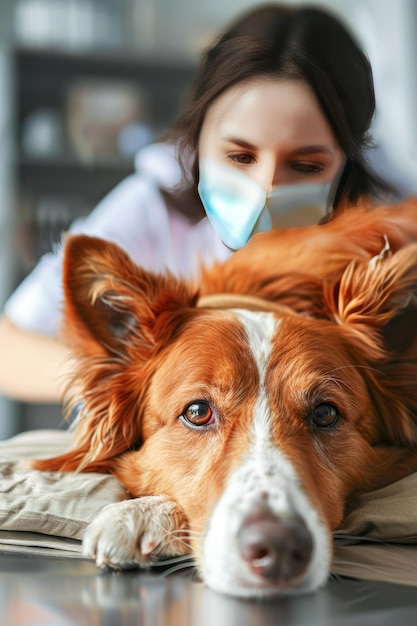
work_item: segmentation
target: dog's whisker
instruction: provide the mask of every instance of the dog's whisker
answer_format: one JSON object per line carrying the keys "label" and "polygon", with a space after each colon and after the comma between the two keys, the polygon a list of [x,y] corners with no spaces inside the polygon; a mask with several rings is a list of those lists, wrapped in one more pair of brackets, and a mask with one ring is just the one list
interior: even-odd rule
{"label": "dog's whisker", "polygon": [[171,531],[172,536],[173,535],[180,535],[194,537],[199,538],[203,536],[203,533],[200,531],[195,531],[190,529],[186,529],[180,528],[179,529],[175,529]]}
{"label": "dog's whisker", "polygon": [[186,536],[183,538],[180,536],[175,536],[172,532],[168,531],[167,533],[166,531],[161,534],[161,539],[163,539],[166,545],[173,544],[179,544],[189,549],[190,547],[189,543]]}
{"label": "dog's whisker", "polygon": [[355,605],[359,604],[378,597],[380,592],[376,590],[368,585],[364,584],[361,588],[356,591],[355,597],[345,601],[345,607],[351,607]]}
{"label": "dog's whisker", "polygon": [[186,539],[196,538],[200,538],[203,534],[199,531],[194,531],[190,529],[184,528],[173,529],[167,532],[160,523],[156,519],[153,523],[163,530],[163,536],[165,540],[169,540],[172,544],[174,542],[179,543],[189,548],[189,543]]}
{"label": "dog's whisker", "polygon": [[162,536],[166,539],[172,539],[172,541],[181,541],[181,539],[182,538],[174,536],[178,533],[179,534],[184,534],[184,537],[187,537],[188,532],[189,533],[188,529],[184,528],[175,528],[171,530],[166,530],[162,524],[156,519],[154,519],[152,523],[163,531]]}
{"label": "dog's whisker", "polygon": [[183,563],[174,566],[165,571],[160,574],[161,576],[166,577],[177,572],[182,570],[191,569],[191,568],[195,570],[195,566],[191,563]]}
{"label": "dog's whisker", "polygon": [[328,581],[331,582],[336,582],[340,580],[341,578],[341,576],[335,573],[331,572],[328,577]]}
{"label": "dog's whisker", "polygon": [[181,537],[183,536],[174,536],[170,534],[166,534],[164,537],[167,542],[168,540],[171,544],[175,544],[177,545],[179,544],[189,549],[190,549],[190,546],[191,538],[187,536]]}
{"label": "dog's whisker", "polygon": [[184,556],[170,557],[172,558],[162,559],[158,560],[154,565],[155,566],[163,566],[171,564],[180,564],[178,563],[184,564],[188,562],[190,563],[190,565],[194,564],[194,557],[191,555],[182,555]]}
{"label": "dog's whisker", "polygon": [[332,369],[330,373],[336,372],[341,370],[350,369],[360,369],[365,370],[376,373],[377,374],[386,377],[386,374],[382,371],[376,368],[370,366],[357,364],[347,364],[349,365],[340,366],[336,368]]}

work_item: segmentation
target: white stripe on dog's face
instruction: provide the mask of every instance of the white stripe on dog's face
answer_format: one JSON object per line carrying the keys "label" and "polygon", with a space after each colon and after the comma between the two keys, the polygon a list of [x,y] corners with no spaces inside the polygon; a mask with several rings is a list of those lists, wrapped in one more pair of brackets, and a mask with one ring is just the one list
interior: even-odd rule
{"label": "white stripe on dog's face", "polygon": [[245,327],[251,349],[259,371],[259,390],[253,416],[251,442],[242,462],[229,478],[222,496],[216,506],[209,521],[203,543],[201,568],[204,579],[211,588],[221,592],[244,596],[277,594],[277,590],[255,575],[240,555],[237,539],[239,529],[247,518],[266,508],[280,519],[296,515],[302,518],[313,539],[313,552],[311,562],[295,587],[285,590],[285,594],[310,591],[323,584],[328,577],[330,559],[329,534],[305,492],[290,460],[279,448],[279,442],[274,442],[272,435],[272,417],[265,381],[265,372],[270,358],[274,337],[279,331],[280,323],[272,314],[239,311],[238,316]]}

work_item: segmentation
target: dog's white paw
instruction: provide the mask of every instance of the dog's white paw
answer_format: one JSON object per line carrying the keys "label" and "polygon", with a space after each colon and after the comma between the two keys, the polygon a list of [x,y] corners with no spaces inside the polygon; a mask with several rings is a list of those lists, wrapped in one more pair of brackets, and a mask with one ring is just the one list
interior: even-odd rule
{"label": "dog's white paw", "polygon": [[95,558],[97,565],[101,567],[109,566],[123,569],[135,566],[147,566],[163,558],[190,554],[191,550],[187,542],[187,520],[178,505],[164,496],[147,496],[106,505],[92,521],[87,528],[83,541],[83,554]]}

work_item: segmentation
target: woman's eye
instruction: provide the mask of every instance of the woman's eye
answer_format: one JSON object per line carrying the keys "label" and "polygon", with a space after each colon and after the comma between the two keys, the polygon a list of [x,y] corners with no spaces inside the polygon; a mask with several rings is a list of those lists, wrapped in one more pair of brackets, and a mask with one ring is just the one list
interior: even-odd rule
{"label": "woman's eye", "polygon": [[197,427],[209,425],[213,419],[213,413],[212,409],[207,401],[195,401],[186,407],[183,412],[181,416],[185,422],[192,426]]}
{"label": "woman's eye", "polygon": [[334,405],[325,403],[316,406],[313,411],[311,417],[313,425],[317,428],[324,429],[330,429],[336,426],[339,420],[340,415],[337,409]]}
{"label": "woman's eye", "polygon": [[324,167],[322,165],[309,163],[304,163],[296,162],[291,165],[292,169],[298,172],[305,174],[315,174],[320,173],[324,171]]}
{"label": "woman's eye", "polygon": [[254,156],[248,153],[241,153],[239,154],[235,154],[231,155],[230,154],[228,158],[235,163],[239,164],[240,165],[248,165],[252,164],[255,160]]}

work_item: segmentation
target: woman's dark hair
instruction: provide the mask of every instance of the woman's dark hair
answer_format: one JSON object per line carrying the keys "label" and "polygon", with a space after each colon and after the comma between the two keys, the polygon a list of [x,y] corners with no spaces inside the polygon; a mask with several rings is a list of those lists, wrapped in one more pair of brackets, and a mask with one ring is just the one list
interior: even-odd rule
{"label": "woman's dark hair", "polygon": [[334,200],[334,209],[343,200],[354,205],[361,196],[376,196],[391,190],[371,169],[364,156],[364,149],[370,145],[369,129],[375,109],[375,100],[372,71],[367,57],[350,34],[339,21],[321,9],[310,7],[293,8],[270,3],[247,13],[233,24],[202,57],[193,86],[188,104],[165,139],[177,143],[181,166],[197,195],[198,159],[197,150],[200,133],[208,108],[221,94],[234,85],[260,76],[304,80],[312,89],[346,157],[346,162]]}

